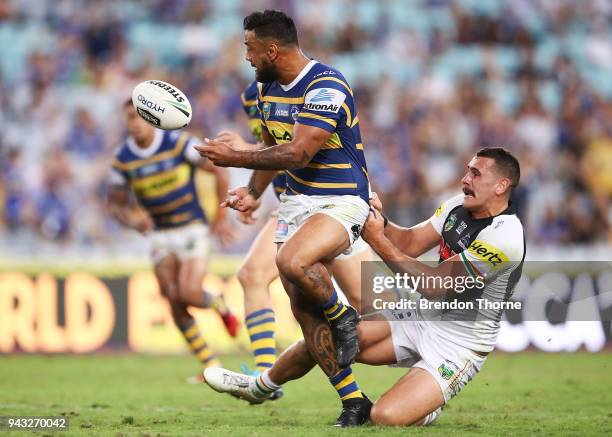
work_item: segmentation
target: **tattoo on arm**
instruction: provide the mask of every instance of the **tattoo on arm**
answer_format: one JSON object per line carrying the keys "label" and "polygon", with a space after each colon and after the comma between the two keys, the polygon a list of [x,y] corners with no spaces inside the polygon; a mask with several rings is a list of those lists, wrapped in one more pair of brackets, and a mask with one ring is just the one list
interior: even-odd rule
{"label": "tattoo on arm", "polygon": [[288,169],[301,168],[311,161],[312,157],[303,149],[301,157],[297,158],[293,148],[285,145],[276,145],[249,154],[249,161],[244,166],[248,168],[267,170],[283,170]]}

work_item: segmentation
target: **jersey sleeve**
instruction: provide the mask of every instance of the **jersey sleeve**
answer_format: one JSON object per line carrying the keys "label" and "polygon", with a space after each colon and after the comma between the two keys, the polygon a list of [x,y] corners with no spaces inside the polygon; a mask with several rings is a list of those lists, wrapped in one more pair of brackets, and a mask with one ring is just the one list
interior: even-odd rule
{"label": "jersey sleeve", "polygon": [[116,187],[127,187],[128,181],[123,172],[112,166],[108,174],[107,178],[109,185]]}
{"label": "jersey sleeve", "polygon": [[463,203],[463,194],[460,194],[445,201],[441,203],[429,220],[438,234],[441,235],[443,226],[451,210],[452,210]]}
{"label": "jersey sleeve", "polygon": [[341,119],[348,116],[349,108],[354,106],[352,92],[347,83],[343,80],[336,76],[332,77],[326,77],[324,76],[312,81],[307,87],[302,108],[297,118],[298,123],[321,128],[329,132],[334,132]]}
{"label": "jersey sleeve", "polygon": [[459,254],[460,258],[465,265],[467,271],[474,276],[482,276],[488,282],[504,271],[522,260],[524,255],[524,242],[522,226],[516,217],[498,218],[489,226],[481,231],[466,250]]}

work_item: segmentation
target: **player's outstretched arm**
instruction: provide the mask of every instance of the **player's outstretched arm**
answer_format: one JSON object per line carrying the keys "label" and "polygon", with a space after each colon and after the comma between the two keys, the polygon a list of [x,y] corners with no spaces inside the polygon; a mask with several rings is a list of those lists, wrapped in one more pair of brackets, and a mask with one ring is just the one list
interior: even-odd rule
{"label": "player's outstretched arm", "polygon": [[130,200],[130,193],[127,188],[119,186],[110,186],[107,197],[107,204],[108,210],[111,216],[125,226],[129,228],[134,229],[141,233],[145,234],[153,230],[154,226],[153,221],[147,212],[139,206],[133,204]]}
{"label": "player's outstretched arm", "polygon": [[[396,246],[387,236],[382,215],[375,210],[371,210],[362,233],[363,237],[393,272],[417,277],[421,276],[428,277],[463,277],[474,276],[466,268],[457,255],[434,267],[420,262]],[[454,288],[444,286],[450,284],[446,281],[427,281],[418,291],[425,297],[431,299],[440,299],[446,297],[448,293],[454,293]],[[429,225],[436,235],[436,241],[440,238],[428,221],[412,229],[417,238],[425,238],[426,233],[428,234],[427,228]]]}
{"label": "player's outstretched arm", "polygon": [[249,168],[259,170],[285,170],[305,167],[330,137],[331,133],[321,128],[295,123],[293,131],[293,141],[284,144],[273,146],[253,152],[236,150],[223,142],[205,139],[205,145],[196,146],[196,150],[204,157],[208,158],[217,165],[226,167],[228,166]]}

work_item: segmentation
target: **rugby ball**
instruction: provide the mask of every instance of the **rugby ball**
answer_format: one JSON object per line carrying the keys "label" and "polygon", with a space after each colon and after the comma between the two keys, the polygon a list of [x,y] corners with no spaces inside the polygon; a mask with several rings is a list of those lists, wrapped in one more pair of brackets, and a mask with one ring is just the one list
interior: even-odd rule
{"label": "rugby ball", "polygon": [[139,116],[152,125],[165,130],[171,130],[183,128],[191,122],[192,114],[192,109],[189,101],[183,92],[176,87],[166,82],[158,80],[147,80],[137,85],[132,92],[132,103]]}

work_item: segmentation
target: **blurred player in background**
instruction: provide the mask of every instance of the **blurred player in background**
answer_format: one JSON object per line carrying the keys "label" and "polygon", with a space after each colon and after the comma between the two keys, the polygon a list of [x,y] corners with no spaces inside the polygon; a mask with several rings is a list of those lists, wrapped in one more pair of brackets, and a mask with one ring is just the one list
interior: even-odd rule
{"label": "blurred player in background", "polygon": [[[123,106],[129,136],[117,152],[111,168],[108,203],[111,215],[125,226],[134,229],[150,238],[155,275],[158,281],[162,295],[168,300],[174,321],[194,354],[204,367],[217,366],[219,362],[207,344],[195,320],[188,310],[189,306],[214,309],[221,317],[230,335],[236,336],[239,325],[238,320],[228,309],[222,296],[216,295],[202,289],[202,282],[207,270],[210,235],[205,214],[199,202],[194,177],[196,167],[215,175],[217,195],[224,198],[229,183],[227,170],[215,166],[208,160],[201,158],[193,148],[194,140],[186,132],[157,130],[139,117],[129,99]],[[233,237],[227,218],[227,210],[219,209],[211,228],[211,233],[218,236],[223,245],[229,243]]]}
{"label": "blurred player in background", "polygon": [[[276,358],[275,327],[275,315],[270,296],[269,286],[279,275],[275,260],[277,250],[274,241],[278,212],[271,215],[251,246],[246,258],[238,273],[238,278],[244,290],[245,318],[251,343],[251,349],[255,360],[256,372],[263,372],[272,366]],[[361,287],[360,275],[361,261],[371,260],[373,255],[368,245],[360,238],[353,245],[348,254],[341,254],[332,262],[332,274],[351,305],[361,314]],[[250,130],[257,142],[261,143],[262,124],[257,104],[258,86],[256,81],[252,81],[241,94],[243,108],[247,116]],[[263,144],[248,144],[238,133],[224,131],[219,134],[217,140],[223,141],[238,149],[255,150],[263,146]],[[277,199],[285,192],[286,182],[285,172],[280,171],[271,182]],[[252,215],[238,212],[241,222],[248,224],[252,223]],[[243,368],[243,373],[250,373],[247,368]]]}
{"label": "blurred player in background", "polygon": [[[259,95],[258,104],[262,122],[262,139],[268,147],[257,151],[238,151],[221,141],[206,140],[206,145],[196,146],[202,156],[209,158],[217,165],[250,168],[255,169],[248,186],[229,192],[232,197],[222,204],[246,212],[252,212],[257,208],[260,196],[279,170],[287,170],[286,192],[282,194],[275,240],[279,247],[276,259],[283,285],[289,296],[293,313],[301,328],[310,353],[328,377],[342,401],[342,412],[337,422],[337,426],[354,426],[363,424],[369,416],[371,403],[359,388],[350,367],[359,351],[357,325],[359,318],[356,310],[341,301],[331,280],[331,264],[336,257],[351,247],[359,237],[369,211],[369,185],[358,116],[352,90],[340,72],[305,56],[299,46],[296,27],[292,19],[281,11],[267,10],[250,14],[244,20],[246,59],[255,69]],[[272,393],[280,387],[272,385],[265,371],[257,381]]]}

